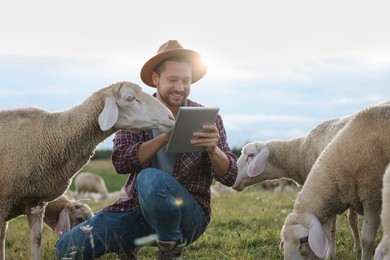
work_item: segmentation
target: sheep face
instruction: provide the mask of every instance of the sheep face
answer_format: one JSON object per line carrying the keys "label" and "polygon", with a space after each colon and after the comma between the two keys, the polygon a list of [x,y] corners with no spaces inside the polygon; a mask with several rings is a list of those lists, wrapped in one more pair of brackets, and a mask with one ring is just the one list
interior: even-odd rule
{"label": "sheep face", "polygon": [[55,233],[59,236],[67,232],[72,228],[83,222],[88,219],[94,215],[92,210],[91,209],[87,204],[80,202],[76,201],[72,201],[63,208],[59,216],[58,221],[55,227]]}
{"label": "sheep face", "polygon": [[158,129],[164,132],[170,131],[174,124],[174,118],[170,110],[157,99],[143,91],[138,85],[128,82],[121,82],[113,85],[112,92],[110,92],[106,95],[104,108],[99,117],[99,127],[104,131],[111,129],[113,127],[117,129],[130,129],[134,130],[153,129]]}
{"label": "sheep face", "polygon": [[71,214],[71,227],[73,227],[83,222],[88,219],[94,215],[92,209],[86,204],[81,202],[75,201],[77,202],[73,202],[72,205],[73,207],[70,209],[75,213]]}
{"label": "sheep face", "polygon": [[266,169],[268,159],[270,154],[270,150],[268,146],[263,142],[255,141],[244,146],[241,152],[241,156],[239,158],[237,162],[238,172],[236,181],[232,188],[239,191],[246,189],[244,188],[262,181],[270,179],[268,176],[264,176],[260,174]]}
{"label": "sheep face", "polygon": [[318,219],[314,215],[306,213],[307,214],[300,214],[292,213],[288,215],[282,228],[281,235],[282,239],[280,247],[284,252],[284,259],[324,259],[328,247],[328,240]]}

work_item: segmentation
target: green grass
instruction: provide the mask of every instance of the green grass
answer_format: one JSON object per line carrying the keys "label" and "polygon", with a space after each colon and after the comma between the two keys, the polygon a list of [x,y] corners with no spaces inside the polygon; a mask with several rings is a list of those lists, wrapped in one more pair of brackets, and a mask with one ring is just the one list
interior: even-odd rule
{"label": "green grass", "polygon": [[[233,259],[238,260],[271,259],[283,259],[283,252],[279,250],[280,232],[286,216],[291,212],[296,195],[296,193],[280,193],[263,190],[256,186],[239,193],[226,193],[212,200],[213,213],[211,222],[208,228],[198,241],[185,248],[183,255],[185,259],[219,259],[224,260]],[[6,259],[27,259],[29,254],[29,244],[28,223],[26,217],[22,216],[11,221],[6,240]],[[360,259],[353,251],[353,244],[352,235],[348,226],[346,213],[337,217],[337,249],[338,259]],[[103,174],[110,191],[114,191],[114,187],[122,187],[127,176],[115,174],[109,164],[92,162],[82,170]],[[57,239],[52,230],[45,225],[41,250],[42,259],[54,259],[54,246]],[[140,259],[155,259],[156,247],[145,247],[140,250]],[[96,211],[111,202],[105,202],[97,203],[87,202]],[[116,254],[109,254],[99,259],[116,259]],[[379,243],[382,233],[380,228],[376,243]]]}

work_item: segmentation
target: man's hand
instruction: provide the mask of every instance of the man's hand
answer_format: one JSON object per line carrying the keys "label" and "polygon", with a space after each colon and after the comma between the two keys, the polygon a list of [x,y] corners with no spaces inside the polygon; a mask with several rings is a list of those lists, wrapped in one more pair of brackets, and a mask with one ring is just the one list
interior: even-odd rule
{"label": "man's hand", "polygon": [[163,141],[163,145],[167,143],[168,143],[169,140],[172,133],[172,129],[168,131],[169,132],[164,133],[159,136]]}
{"label": "man's hand", "polygon": [[203,132],[195,132],[194,131],[193,136],[198,138],[190,141],[192,145],[199,147],[204,147],[209,154],[214,152],[220,137],[219,132],[216,126],[214,125],[203,125],[202,128],[203,129],[207,131]]}

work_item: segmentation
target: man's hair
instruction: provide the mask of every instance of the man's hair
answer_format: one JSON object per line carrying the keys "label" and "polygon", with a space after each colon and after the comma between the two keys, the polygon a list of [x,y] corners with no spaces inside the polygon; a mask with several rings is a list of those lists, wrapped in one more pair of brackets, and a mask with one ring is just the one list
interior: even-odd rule
{"label": "man's hair", "polygon": [[184,56],[173,56],[165,59],[160,62],[155,66],[154,70],[158,76],[165,70],[165,62],[168,61],[182,62],[186,62],[192,65],[192,64],[189,58]]}

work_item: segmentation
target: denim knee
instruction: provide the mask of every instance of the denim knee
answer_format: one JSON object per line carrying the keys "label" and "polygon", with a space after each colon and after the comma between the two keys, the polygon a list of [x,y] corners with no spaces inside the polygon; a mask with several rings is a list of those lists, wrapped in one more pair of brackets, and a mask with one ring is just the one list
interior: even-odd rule
{"label": "denim knee", "polygon": [[166,179],[167,181],[169,177],[170,178],[174,179],[170,175],[158,169],[152,168],[148,168],[143,170],[137,175],[136,181],[136,185],[138,193],[140,193],[141,192],[143,197],[146,198],[155,195],[156,191],[156,189],[161,188],[163,187],[162,183],[166,183]]}

